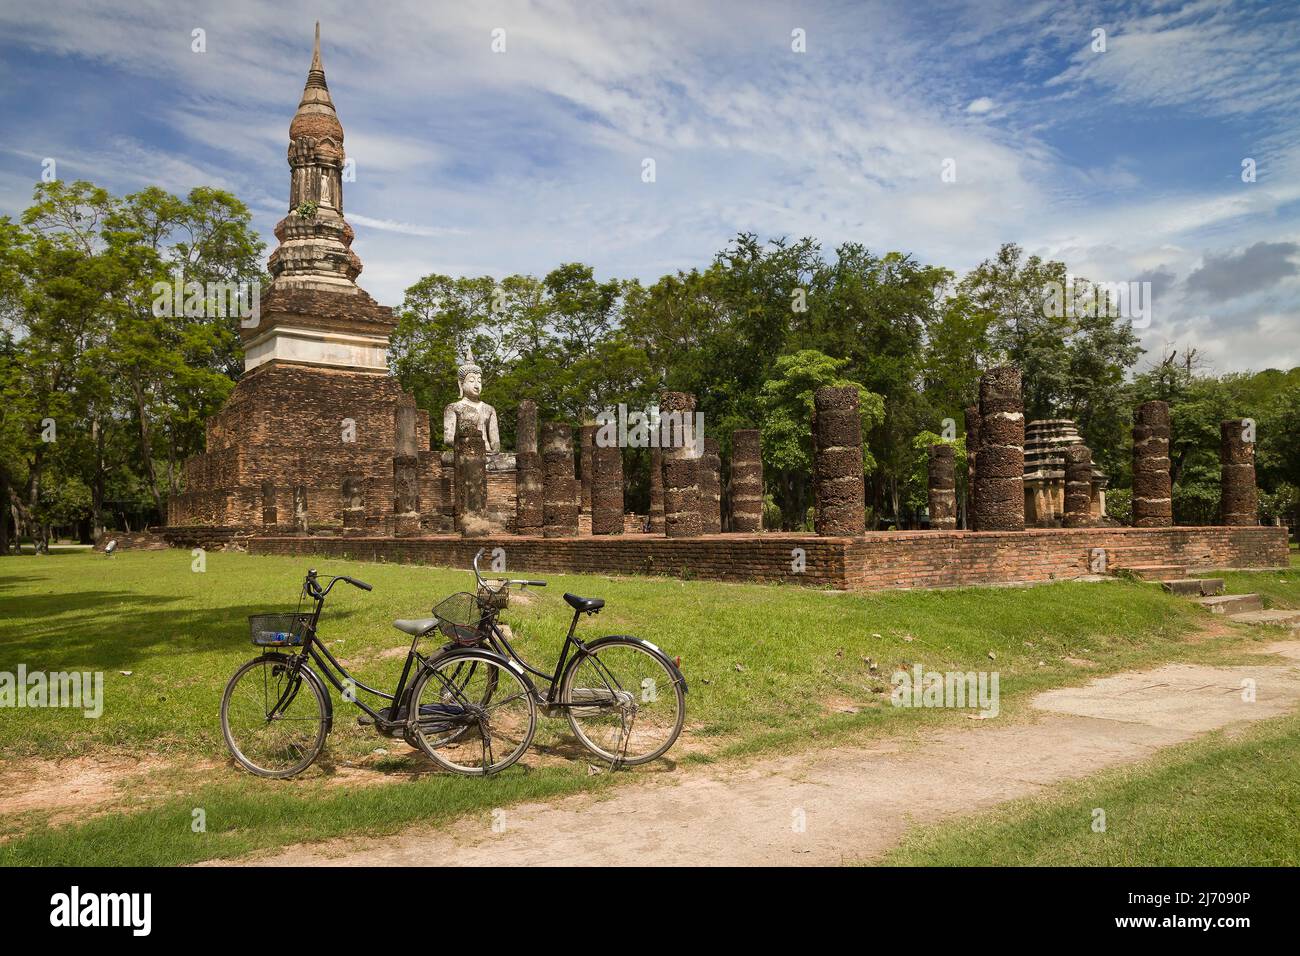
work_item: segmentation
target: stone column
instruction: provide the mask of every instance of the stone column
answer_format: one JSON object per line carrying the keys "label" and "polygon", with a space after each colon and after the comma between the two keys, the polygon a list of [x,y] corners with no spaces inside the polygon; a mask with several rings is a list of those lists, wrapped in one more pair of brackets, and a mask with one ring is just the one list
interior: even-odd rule
{"label": "stone column", "polygon": [[342,523],[345,531],[355,533],[365,531],[364,477],[355,475],[349,475],[344,478],[342,485]]}
{"label": "stone column", "polygon": [[969,530],[978,530],[978,516],[975,506],[975,492],[977,477],[977,463],[980,428],[980,417],[978,404],[964,408],[965,426],[965,443],[967,459],[967,523]]}
{"label": "stone column", "polygon": [[[276,501],[276,489],[273,481],[268,478],[261,481],[262,515],[263,526],[273,528],[278,525],[278,511]],[[0,521],[4,521],[8,517],[0,514]]]}
{"label": "stone column", "polygon": [[826,386],[816,390],[814,397],[813,430],[814,434],[815,524],[817,534],[825,536],[854,535],[865,533],[865,505],[861,427],[857,386]]}
{"label": "stone column", "polygon": [[589,466],[591,485],[591,534],[596,535],[622,534],[624,530],[623,516],[624,508],[622,450],[615,445],[608,448],[592,445]]}
{"label": "stone column", "polygon": [[544,471],[543,534],[547,537],[570,537],[578,534],[577,483],[574,477],[574,452],[571,426],[563,423],[545,423],[541,430],[542,453]]}
{"label": "stone column", "polygon": [[956,525],[955,454],[955,447],[946,443],[931,444],[928,449],[928,490],[931,530],[954,530]]}
{"label": "stone column", "polygon": [[722,532],[721,508],[721,463],[719,442],[712,438],[705,438],[703,442],[704,453],[699,462],[699,477],[702,532],[706,534],[718,534]]}
{"label": "stone column", "polygon": [[1093,467],[1091,450],[1084,444],[1069,445],[1064,451],[1064,509],[1063,526],[1069,528],[1087,527],[1093,525],[1092,492],[1092,477]]}
{"label": "stone column", "polygon": [[398,406],[395,410],[395,454],[393,460],[393,489],[394,535],[413,535],[419,533],[419,471],[416,423],[416,409],[412,406]]}
{"label": "stone column", "polygon": [[299,534],[307,534],[309,522],[308,513],[307,486],[303,484],[293,486],[293,523],[294,531]]}
{"label": "stone column", "polygon": [[978,531],[1024,531],[1024,420],[1020,370],[1011,364],[988,370],[980,380],[980,417],[977,474],[975,492],[975,507],[978,517]]}
{"label": "stone column", "polygon": [[524,400],[519,403],[516,445],[516,534],[537,535],[542,534],[543,518],[543,495],[544,477],[541,457],[538,452],[537,407],[532,400]]}
{"label": "stone column", "polygon": [[590,516],[592,513],[592,491],[594,442],[597,426],[593,424],[583,424],[579,430],[580,453],[579,464],[579,475],[581,483],[581,490],[580,511]]}
{"label": "stone column", "polygon": [[[660,401],[661,426],[660,439],[661,446],[668,440],[673,441],[671,447],[661,447],[663,491],[664,529],[667,537],[695,537],[702,533],[699,480],[698,475],[700,460],[695,455],[694,415],[696,404],[695,395],[681,392],[663,392]],[[676,429],[677,424],[682,427],[671,434],[670,427]],[[674,422],[673,426],[665,426],[665,421]]]}
{"label": "stone column", "polygon": [[453,475],[454,471],[454,453],[444,453],[440,458],[439,490],[440,492],[439,531],[452,534],[455,530],[455,487]]}
{"label": "stone column", "polygon": [[487,453],[482,433],[475,423],[467,422],[456,431],[454,465],[455,528],[463,537],[484,536],[491,529],[487,516]]}
{"label": "stone column", "polygon": [[1134,527],[1167,527],[1172,525],[1172,493],[1169,450],[1171,429],[1168,404],[1159,400],[1145,402],[1135,410],[1133,433],[1133,455],[1132,519]]}
{"label": "stone column", "polygon": [[730,498],[731,504],[732,530],[736,532],[755,533],[762,531],[763,481],[761,453],[760,432],[755,429],[733,430],[732,446]]}
{"label": "stone column", "polygon": [[650,452],[649,497],[649,532],[653,534],[663,534],[665,530],[664,509],[662,451],[654,447]]}
{"label": "stone column", "polygon": [[1230,526],[1254,526],[1258,524],[1258,502],[1254,461],[1255,455],[1253,429],[1246,420],[1236,419],[1221,422],[1221,492],[1220,515],[1221,523]]}

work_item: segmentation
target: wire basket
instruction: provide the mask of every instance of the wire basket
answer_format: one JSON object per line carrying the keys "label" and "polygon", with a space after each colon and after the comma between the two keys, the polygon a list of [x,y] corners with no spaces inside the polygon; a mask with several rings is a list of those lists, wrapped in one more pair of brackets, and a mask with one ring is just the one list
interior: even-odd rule
{"label": "wire basket", "polygon": [[469,646],[480,642],[480,625],[486,616],[475,595],[467,592],[458,592],[445,599],[431,610],[438,622],[438,628],[441,633],[460,644]]}
{"label": "wire basket", "polygon": [[253,645],[267,647],[298,646],[303,644],[309,631],[311,615],[302,613],[274,613],[248,616]]}

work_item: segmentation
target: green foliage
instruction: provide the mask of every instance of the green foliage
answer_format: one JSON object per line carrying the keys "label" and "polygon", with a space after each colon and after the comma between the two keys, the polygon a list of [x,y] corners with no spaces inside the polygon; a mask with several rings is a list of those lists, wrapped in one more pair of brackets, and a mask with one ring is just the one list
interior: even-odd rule
{"label": "green foliage", "polygon": [[1132,524],[1132,493],[1131,488],[1117,488],[1111,487],[1106,492],[1106,514],[1121,524],[1128,525]]}

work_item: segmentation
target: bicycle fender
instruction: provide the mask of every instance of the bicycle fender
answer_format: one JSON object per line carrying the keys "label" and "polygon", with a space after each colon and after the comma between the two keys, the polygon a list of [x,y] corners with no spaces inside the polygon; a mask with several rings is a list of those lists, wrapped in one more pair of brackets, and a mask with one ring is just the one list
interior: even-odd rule
{"label": "bicycle fender", "polygon": [[603,644],[612,640],[631,641],[644,647],[665,664],[677,681],[681,684],[684,694],[689,693],[689,687],[684,675],[675,661],[657,646],[653,642],[630,635],[606,635],[586,643],[587,650],[597,650]]}

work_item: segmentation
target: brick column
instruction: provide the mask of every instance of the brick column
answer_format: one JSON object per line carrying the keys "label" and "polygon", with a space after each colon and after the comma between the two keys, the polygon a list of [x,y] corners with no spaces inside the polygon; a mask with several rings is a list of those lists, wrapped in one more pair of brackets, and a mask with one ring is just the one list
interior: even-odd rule
{"label": "brick column", "polygon": [[440,495],[439,516],[439,531],[445,533],[453,533],[455,529],[455,487],[453,475],[454,469],[454,455],[451,456],[453,464],[449,464],[440,455],[439,472],[439,491]]}
{"label": "brick column", "polygon": [[699,472],[701,523],[703,534],[718,534],[722,532],[721,508],[721,463],[719,442],[712,438],[705,438],[703,443],[704,453],[699,462]]}
{"label": "brick column", "polygon": [[574,459],[572,427],[563,423],[545,423],[541,430],[542,452],[544,472],[543,517],[543,534],[547,537],[570,537],[578,534],[577,484],[574,474]]}
{"label": "brick column", "polygon": [[525,399],[520,402],[518,409],[516,445],[516,533],[526,535],[542,534],[543,520],[544,472],[541,457],[538,452],[537,407],[535,402]]}
{"label": "brick column", "polygon": [[1221,421],[1221,488],[1220,519],[1222,524],[1232,526],[1254,526],[1258,524],[1258,502],[1254,461],[1255,455],[1255,442],[1245,440],[1249,423],[1241,419]]}
{"label": "brick column", "polygon": [[1064,510],[1063,525],[1068,528],[1087,527],[1094,523],[1092,508],[1092,475],[1093,467],[1091,450],[1085,445],[1078,444],[1067,447],[1064,451]]}
{"label": "brick column", "polygon": [[734,430],[732,437],[731,481],[730,492],[732,530],[736,532],[755,533],[762,530],[762,511],[763,479],[761,453],[760,432],[755,429]]}
{"label": "brick column", "polygon": [[1135,410],[1133,431],[1133,454],[1132,520],[1134,527],[1167,527],[1172,525],[1172,493],[1169,450],[1171,429],[1168,405],[1162,401],[1147,401]]}
{"label": "brick column", "polygon": [[653,534],[663,534],[665,530],[664,512],[662,451],[654,447],[650,452],[649,497],[649,532]]}
{"label": "brick column", "polygon": [[618,446],[600,447],[593,444],[589,466],[591,486],[591,534],[596,535],[623,534],[624,530],[623,514],[624,510],[622,452]]}
{"label": "brick column", "polygon": [[965,426],[965,443],[967,459],[967,523],[970,530],[978,530],[978,514],[975,508],[975,492],[977,477],[977,463],[980,427],[980,417],[978,404],[964,408]]}
{"label": "brick column", "polygon": [[[278,523],[278,511],[276,501],[276,490],[274,482],[268,478],[261,481],[262,513],[262,522],[264,527],[275,527]],[[4,520],[6,516],[0,516],[0,520]]]}
{"label": "brick column", "polygon": [[455,437],[454,472],[455,530],[467,537],[484,535],[490,530],[487,518],[487,456],[485,443],[481,432],[476,423],[467,423],[458,430]]}
{"label": "brick column", "polygon": [[393,530],[395,535],[414,535],[419,533],[419,472],[416,411],[415,407],[398,405],[395,410],[395,431],[396,441],[393,462]]}
{"label": "brick column", "polygon": [[950,443],[931,444],[928,449],[928,488],[930,527],[934,530],[954,530],[956,525],[955,454],[955,448]]}
{"label": "brick column", "polygon": [[580,511],[590,516],[592,513],[592,491],[594,442],[597,426],[593,424],[583,424],[579,430],[580,451],[579,464],[579,475],[581,483],[581,490]]}
{"label": "brick column", "polygon": [[1020,370],[1012,364],[988,370],[980,380],[980,417],[977,474],[975,492],[975,507],[978,517],[978,531],[1012,531],[1025,529],[1023,477],[1024,469],[1024,420]]}
{"label": "brick column", "polygon": [[675,444],[671,447],[661,448],[664,509],[664,530],[667,537],[694,537],[702,534],[702,523],[700,511],[699,459],[694,456],[693,441],[698,438],[694,434],[695,395],[681,392],[663,392],[660,400],[661,426],[667,416],[676,413],[685,431],[670,435],[662,426],[659,441],[672,440]]}
{"label": "brick column", "polygon": [[865,532],[865,506],[861,428],[857,386],[827,386],[815,390],[813,424],[815,454],[815,525],[818,536],[860,535]]}

